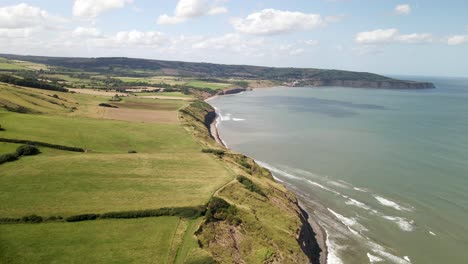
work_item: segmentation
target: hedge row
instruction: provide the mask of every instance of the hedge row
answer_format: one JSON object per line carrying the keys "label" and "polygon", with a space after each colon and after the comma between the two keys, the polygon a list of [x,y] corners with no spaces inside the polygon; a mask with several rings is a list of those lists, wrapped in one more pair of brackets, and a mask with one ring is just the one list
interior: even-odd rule
{"label": "hedge row", "polygon": [[64,219],[63,217],[59,216],[53,216],[46,218],[40,216],[34,215],[27,216],[20,218],[9,218],[5,217],[0,219],[0,224],[19,223],[39,223],[47,221],[57,221],[76,222],[92,220],[103,219],[119,219],[142,218],[148,217],[171,216],[176,216],[184,218],[196,218],[205,214],[205,206],[199,206],[197,207],[164,208],[156,209],[139,210],[133,211],[111,212],[100,214],[83,214],[70,216]]}
{"label": "hedge row", "polygon": [[237,175],[237,180],[242,184],[243,184],[245,188],[252,192],[258,193],[260,195],[266,197],[265,193],[261,190],[261,188],[246,177],[241,175],[239,175],[238,177]]}
{"label": "hedge row", "polygon": [[0,142],[17,143],[30,145],[41,146],[51,148],[68,151],[79,152],[84,152],[86,151],[82,148],[66,146],[42,142],[26,140],[14,139],[0,138]]}
{"label": "hedge row", "polygon": [[37,215],[28,215],[30,216],[26,216],[19,218],[0,218],[0,224],[4,224],[21,223],[39,223],[49,221],[59,221],[63,220],[63,218],[59,216],[53,216],[45,218]]}
{"label": "hedge row", "polygon": [[1,164],[18,160],[21,156],[25,156],[36,155],[40,153],[39,149],[32,145],[22,145],[17,148],[15,153],[8,153],[0,155],[0,164]]}
{"label": "hedge row", "polygon": [[218,156],[222,156],[226,153],[225,152],[224,150],[216,149],[202,149],[202,152],[205,153],[211,153]]}

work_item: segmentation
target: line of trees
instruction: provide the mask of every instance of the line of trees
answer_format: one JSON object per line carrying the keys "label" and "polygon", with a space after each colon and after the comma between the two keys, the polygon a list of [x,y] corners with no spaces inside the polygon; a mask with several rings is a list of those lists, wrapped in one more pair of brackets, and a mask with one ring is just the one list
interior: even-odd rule
{"label": "line of trees", "polygon": [[0,74],[0,82],[2,82],[20,86],[34,88],[46,90],[50,90],[64,92],[68,92],[68,90],[58,85],[59,84],[49,83],[43,82],[31,77],[19,78],[16,77],[11,75],[5,74]]}

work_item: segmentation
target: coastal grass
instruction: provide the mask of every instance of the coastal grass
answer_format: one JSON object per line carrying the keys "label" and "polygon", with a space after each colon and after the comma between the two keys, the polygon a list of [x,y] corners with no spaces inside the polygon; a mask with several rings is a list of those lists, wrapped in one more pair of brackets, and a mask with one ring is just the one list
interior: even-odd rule
{"label": "coastal grass", "polygon": [[170,153],[199,152],[199,145],[178,125],[172,125],[149,123],[128,122],[87,118],[72,116],[20,114],[3,111],[0,111],[0,117],[3,127],[8,128],[0,133],[2,137],[45,142],[54,144],[79,147],[90,150],[94,152],[107,153],[126,153],[131,149],[139,152],[154,153],[168,152]]}
{"label": "coastal grass", "polygon": [[55,215],[66,217],[72,215],[91,213],[99,213],[151,209],[167,207],[197,206],[205,204],[212,194],[216,190],[232,177],[222,166],[207,155],[193,153],[189,154],[185,153],[177,154],[172,153],[132,154],[76,154],[64,153],[59,155],[45,153],[38,156],[26,157],[14,162],[1,165],[0,182],[0,199],[2,203],[0,210],[0,217],[19,217],[32,214],[37,214],[45,217]]}
{"label": "coastal grass", "polygon": [[141,92],[139,93],[135,93],[135,95],[140,96],[159,96],[176,97],[193,98],[193,96],[192,95],[188,95],[181,92],[153,92],[155,93],[149,92]]}
{"label": "coastal grass", "polygon": [[186,85],[198,88],[208,88],[214,90],[223,89],[232,86],[232,84],[228,83],[221,83],[209,82],[198,80],[191,80],[187,82],[186,81]]}
{"label": "coastal grass", "polygon": [[172,244],[180,218],[175,217],[157,217],[126,220],[100,220],[88,222],[62,223],[20,224],[0,225],[0,258],[2,263],[169,263],[170,258],[169,253],[172,247],[179,246]]}

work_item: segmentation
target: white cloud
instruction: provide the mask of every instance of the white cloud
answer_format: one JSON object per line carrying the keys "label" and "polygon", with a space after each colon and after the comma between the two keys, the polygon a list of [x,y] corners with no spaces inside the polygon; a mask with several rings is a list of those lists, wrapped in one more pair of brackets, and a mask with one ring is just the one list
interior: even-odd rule
{"label": "white cloud", "polygon": [[99,30],[93,27],[77,27],[72,33],[73,36],[76,37],[97,37],[101,36],[101,34]]}
{"label": "white cloud", "polygon": [[125,45],[142,45],[157,46],[162,44],[165,42],[166,38],[161,32],[151,31],[142,32],[144,31],[131,30],[133,31],[122,31],[117,33],[112,39],[118,44]]}
{"label": "white cloud", "polygon": [[468,43],[468,35],[456,35],[448,38],[447,43],[449,45],[458,45],[466,43]]}
{"label": "white cloud", "polygon": [[55,27],[54,23],[64,22],[64,19],[57,17],[49,15],[48,12],[40,8],[23,3],[11,6],[0,7],[0,28],[5,29],[18,29],[46,27]]}
{"label": "white cloud", "polygon": [[412,33],[414,34],[400,35],[396,36],[395,40],[401,43],[413,44],[422,43],[428,43],[433,42],[433,38],[432,34],[427,33],[423,33],[417,34],[419,33]]}
{"label": "white cloud", "polygon": [[218,6],[218,1],[212,2],[205,0],[179,0],[174,13],[174,16],[164,14],[159,17],[157,21],[158,24],[176,24],[184,22],[191,19],[207,15],[215,15],[227,12],[227,8],[223,6]]}
{"label": "white cloud", "polygon": [[32,32],[32,30],[28,28],[10,29],[0,28],[0,38],[26,38],[30,36]]}
{"label": "white cloud", "polygon": [[428,43],[433,41],[433,37],[432,34],[424,33],[415,33],[411,34],[403,35],[399,33],[398,29],[393,28],[389,29],[380,29],[372,31],[365,32],[361,32],[356,35],[355,40],[358,44],[372,45],[377,44],[402,43],[409,44]]}
{"label": "white cloud", "polygon": [[397,5],[394,10],[396,14],[401,15],[409,15],[411,12],[411,6],[408,4],[400,4],[402,5]]}
{"label": "white cloud", "polygon": [[373,44],[388,43],[392,41],[397,35],[398,34],[398,30],[393,28],[391,29],[380,29],[372,31],[358,33],[355,38],[355,41],[360,44]]}
{"label": "white cloud", "polygon": [[295,12],[272,9],[266,9],[249,15],[245,18],[236,18],[231,21],[231,23],[237,32],[245,34],[260,35],[272,35],[289,33],[297,31],[310,30],[326,25],[326,21],[318,14],[308,14],[300,12]]}
{"label": "white cloud", "polygon": [[124,7],[125,5],[133,2],[133,0],[75,0],[73,6],[73,15],[77,17],[90,18],[94,18],[105,12],[110,10]]}

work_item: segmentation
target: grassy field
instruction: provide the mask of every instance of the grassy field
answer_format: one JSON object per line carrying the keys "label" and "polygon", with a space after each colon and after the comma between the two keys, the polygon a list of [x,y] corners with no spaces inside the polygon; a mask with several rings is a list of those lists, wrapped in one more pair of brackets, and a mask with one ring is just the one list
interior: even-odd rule
{"label": "grassy field", "polygon": [[153,77],[114,77],[128,83],[134,83],[141,82],[151,84],[157,84],[164,83],[172,85],[180,84],[184,84],[186,82],[176,77],[168,76],[155,76]]}
{"label": "grassy field", "polygon": [[175,217],[159,217],[157,218],[150,218],[126,220],[106,220],[72,223],[15,224],[11,225],[0,225],[0,263],[167,263],[171,262],[171,248],[177,246],[172,244],[180,219]]}
{"label": "grassy field", "polygon": [[155,93],[147,92],[142,92],[140,93],[135,93],[135,95],[140,96],[159,96],[176,97],[181,97],[190,98],[194,97],[192,95],[188,95],[181,92],[159,92]]}
{"label": "grassy field", "polygon": [[[200,152],[200,146],[178,125],[169,125],[101,120],[88,118],[47,115],[35,115],[0,112],[0,118],[6,131],[1,132],[1,137],[24,139],[81,147],[91,150],[90,153],[72,153],[60,151],[31,157],[26,157],[18,161],[2,165],[0,176],[0,199],[2,203],[0,210],[0,216],[21,216],[34,213],[47,216],[56,214],[67,215],[75,214],[158,208],[163,207],[200,205],[206,202],[214,191],[232,177],[223,167],[208,155]],[[136,150],[138,154],[128,154],[128,150]]]}
{"label": "grassy field", "polygon": [[228,83],[218,83],[208,82],[197,80],[191,80],[187,82],[186,81],[186,85],[199,88],[208,88],[213,90],[222,89],[232,86],[232,84]]}

